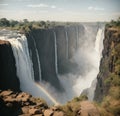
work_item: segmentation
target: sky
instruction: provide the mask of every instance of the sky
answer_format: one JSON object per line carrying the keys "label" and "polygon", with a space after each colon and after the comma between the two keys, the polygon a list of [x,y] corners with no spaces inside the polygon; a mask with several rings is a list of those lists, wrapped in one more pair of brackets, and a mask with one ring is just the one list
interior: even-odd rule
{"label": "sky", "polygon": [[105,21],[109,21],[113,19],[117,19],[120,15],[120,0],[0,0],[0,18],[5,18],[17,20],[21,20],[25,19],[32,20],[43,20],[48,21],[46,20],[53,21],[61,21],[84,22],[88,22]]}

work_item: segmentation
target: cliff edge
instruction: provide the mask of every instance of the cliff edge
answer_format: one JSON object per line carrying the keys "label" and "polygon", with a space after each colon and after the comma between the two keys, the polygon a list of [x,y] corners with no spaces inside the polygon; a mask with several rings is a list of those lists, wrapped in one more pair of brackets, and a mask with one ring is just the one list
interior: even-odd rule
{"label": "cliff edge", "polygon": [[14,57],[10,43],[8,41],[0,40],[0,89],[3,90],[10,89],[16,91],[20,91],[20,84],[16,74],[15,60]]}
{"label": "cliff edge", "polygon": [[[120,114],[120,27],[116,26],[117,27],[114,26],[110,27],[106,27],[105,31],[104,46],[103,52],[103,56],[101,60],[100,67],[100,71],[97,77],[97,84],[95,92],[95,96],[94,98],[96,101],[101,103],[101,107],[105,109],[107,111],[101,111],[104,112],[101,116],[107,116],[105,115],[114,116],[112,115],[119,116]],[[109,114],[104,114],[106,113],[105,112],[107,113]]]}

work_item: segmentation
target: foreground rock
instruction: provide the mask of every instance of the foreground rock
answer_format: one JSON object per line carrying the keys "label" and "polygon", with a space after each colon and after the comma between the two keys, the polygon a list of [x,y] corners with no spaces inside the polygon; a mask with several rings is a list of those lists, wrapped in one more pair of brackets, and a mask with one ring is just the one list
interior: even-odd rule
{"label": "foreground rock", "polygon": [[[39,98],[35,98],[28,94],[23,92],[19,93],[14,92],[10,90],[6,91],[0,91],[0,116],[65,116],[64,112],[59,109],[59,110],[56,108],[49,108],[47,104],[46,105],[45,101]],[[55,109],[57,110],[54,110]]]}
{"label": "foreground rock", "polygon": [[67,105],[59,106],[53,106],[49,107],[45,102],[45,101],[39,98],[35,98],[31,96],[31,95],[24,92],[19,92],[21,93],[10,91],[12,90],[7,90],[5,91],[0,91],[0,116],[100,116],[99,112],[95,106],[91,102],[87,101],[71,101],[66,104]]}
{"label": "foreground rock", "polygon": [[[99,111],[94,103],[89,101],[88,100],[87,96],[83,95],[81,95],[81,96],[73,98],[71,101],[67,102],[67,104],[61,106],[57,106],[58,108],[56,109],[54,108],[56,112],[59,108],[60,109],[65,112],[66,116],[101,116]],[[53,116],[60,116],[61,116],[62,112],[58,112],[60,113],[57,115],[57,114]]]}
{"label": "foreground rock", "polygon": [[81,111],[79,112],[80,114],[80,116],[100,116],[100,114],[98,110],[91,102],[87,101],[82,101],[81,104]]}

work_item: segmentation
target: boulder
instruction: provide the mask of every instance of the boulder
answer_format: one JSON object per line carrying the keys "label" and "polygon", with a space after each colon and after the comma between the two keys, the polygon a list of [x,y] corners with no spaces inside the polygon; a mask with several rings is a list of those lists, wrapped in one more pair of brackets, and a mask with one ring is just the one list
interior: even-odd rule
{"label": "boulder", "polygon": [[14,92],[12,91],[4,91],[0,93],[1,96],[8,96]]}
{"label": "boulder", "polygon": [[65,116],[65,114],[61,111],[58,111],[54,112],[53,116]]}
{"label": "boulder", "polygon": [[100,114],[98,110],[98,109],[93,105],[94,104],[89,101],[83,101],[79,104],[81,104],[81,110],[77,113],[81,116],[100,116]]}
{"label": "boulder", "polygon": [[50,109],[48,109],[44,111],[44,116],[52,116],[54,112]]}
{"label": "boulder", "polygon": [[21,108],[22,112],[22,113],[27,114],[29,113],[29,108],[30,107],[26,106]]}
{"label": "boulder", "polygon": [[36,114],[41,114],[42,113],[41,110],[37,109],[32,108],[34,109],[29,109],[29,114],[33,114],[31,115]]}

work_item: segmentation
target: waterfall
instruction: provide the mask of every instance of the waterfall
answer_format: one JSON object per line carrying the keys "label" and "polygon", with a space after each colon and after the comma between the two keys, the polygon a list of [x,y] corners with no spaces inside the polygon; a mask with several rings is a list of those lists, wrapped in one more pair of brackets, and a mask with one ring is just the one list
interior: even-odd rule
{"label": "waterfall", "polygon": [[[58,100],[60,103],[64,103],[69,100],[76,96],[79,96],[82,92],[84,90],[88,88],[88,92],[87,94],[90,100],[92,100],[94,95],[94,91],[96,86],[96,78],[99,71],[99,67],[101,55],[101,52],[103,48],[102,41],[103,43],[104,29],[105,28],[99,28],[97,33],[97,35],[95,30],[96,28],[86,24],[86,26],[84,23],[84,35],[83,35],[81,40],[79,38],[79,34],[80,30],[77,26],[74,32],[78,35],[73,34],[76,36],[72,39],[76,42],[76,47],[77,49],[70,61],[66,64],[71,69],[71,65],[75,63],[75,67],[77,63],[77,68],[75,68],[75,70],[77,69],[76,73],[69,72],[68,74],[63,75],[59,75],[58,72],[58,64],[57,57],[58,59],[57,52],[62,49],[64,49],[64,47],[60,49],[57,48],[57,41],[56,34],[55,30],[52,29],[51,34],[52,32],[53,40],[51,38],[50,42],[53,42],[54,46],[54,50],[51,52],[56,54],[51,58],[53,58],[52,61],[55,62],[55,70],[52,70],[59,79],[60,83],[65,90],[63,93],[59,93],[59,90],[53,92],[50,86],[47,85],[47,82],[45,83],[41,81],[41,64],[39,56],[44,54],[39,53],[37,48],[35,39],[31,34],[33,41],[33,45],[35,46],[35,50],[36,54],[39,73],[40,82],[35,83],[34,80],[34,74],[32,61],[30,57],[28,48],[27,39],[24,35],[19,35],[19,37],[15,38],[7,39],[11,44],[13,51],[16,63],[17,75],[20,81],[20,86],[21,90],[29,93],[35,96],[43,98],[50,104],[58,104]],[[70,35],[67,34],[71,34],[67,28],[72,28],[70,27],[66,27],[64,32],[65,36],[65,37],[61,39],[64,39],[66,46],[65,51],[66,49],[66,60],[70,60],[68,58],[69,53],[68,53],[70,45],[69,47],[68,44]],[[80,46],[78,49],[78,41],[80,41]],[[50,51],[46,49],[48,53]],[[47,74],[47,71],[43,72]],[[42,86],[45,84],[46,87]],[[49,44],[50,43],[46,44],[49,45]],[[53,61],[54,58],[55,61]],[[49,58],[48,61],[49,63]],[[47,64],[42,64],[45,65]]]}
{"label": "waterfall", "polygon": [[55,65],[56,73],[58,76],[58,70],[57,57],[57,44],[56,35],[55,31],[53,31],[54,37],[55,49]]}
{"label": "waterfall", "polygon": [[78,48],[79,37],[79,33],[77,25],[76,28],[76,34],[77,32],[76,39],[76,51]]}
{"label": "waterfall", "polygon": [[69,50],[68,43],[68,36],[67,29],[66,27],[65,32],[66,38],[65,36],[66,40],[66,58],[67,60],[69,55],[68,52],[68,48]]}
{"label": "waterfall", "polygon": [[10,42],[13,52],[15,58],[17,73],[18,79],[19,77],[20,85],[20,89],[25,92],[27,92],[33,95],[33,96],[40,97],[45,99],[49,105],[53,105],[54,103],[54,105],[59,104],[54,98],[55,97],[51,97],[53,96],[41,86],[39,82],[39,86],[38,84],[34,82],[34,73],[33,69],[32,60],[30,58],[29,52],[28,48],[27,39],[24,35],[20,35],[19,33],[19,38],[17,35],[17,38],[10,38],[6,36],[4,36],[0,37],[0,39],[5,40]]}
{"label": "waterfall", "polygon": [[14,55],[16,60],[17,74],[20,78],[19,77],[21,85],[21,89],[25,88],[24,87],[24,84],[22,85],[24,78],[27,82],[28,78],[30,80],[32,79],[33,81],[34,77],[33,68],[29,53],[28,48],[27,40],[25,36],[22,36],[16,39],[9,39],[7,40],[11,43]]}
{"label": "waterfall", "polygon": [[33,40],[33,45],[34,43],[36,53],[38,66],[39,72],[39,77],[40,81],[39,79],[40,83],[42,80],[41,70],[41,66],[39,57],[38,52],[35,41],[36,40],[32,37],[34,36],[31,36]]}
{"label": "waterfall", "polygon": [[[72,99],[73,97],[78,96],[82,93],[84,93],[88,96],[89,100],[92,100],[94,95],[94,91],[96,86],[96,78],[99,71],[99,68],[100,58],[99,58],[101,51],[99,52],[97,52],[95,48],[96,48],[95,44],[96,42],[96,45],[100,45],[99,48],[102,49],[101,46],[102,41],[103,42],[103,36],[104,29],[102,29],[102,32],[100,27],[97,33],[95,32],[96,26],[95,28],[90,25],[84,25],[85,32],[83,36],[85,38],[80,40],[82,44],[81,45],[76,52],[73,57],[72,61],[78,64],[78,74],[74,74],[70,73],[65,75],[59,76],[59,79],[62,84],[63,87],[65,88],[66,94],[61,96],[68,96],[68,98],[61,98],[63,101],[67,99],[68,100]],[[97,40],[100,39],[99,41]]]}
{"label": "waterfall", "polygon": [[103,44],[104,32],[104,28],[102,29],[103,28],[99,28],[97,34],[95,44],[95,49],[96,51],[99,55],[99,60],[101,58],[102,54]]}
{"label": "waterfall", "polygon": [[[95,43],[95,47],[94,48],[96,52],[96,56],[98,60],[97,63],[97,73],[98,75],[99,71],[100,60],[102,56],[103,45],[104,33],[104,27],[100,28],[99,28],[97,33]],[[94,96],[94,92],[96,87],[97,80],[96,77],[94,81],[93,79],[93,81],[90,88],[88,90],[88,96],[89,100],[93,100]]]}

